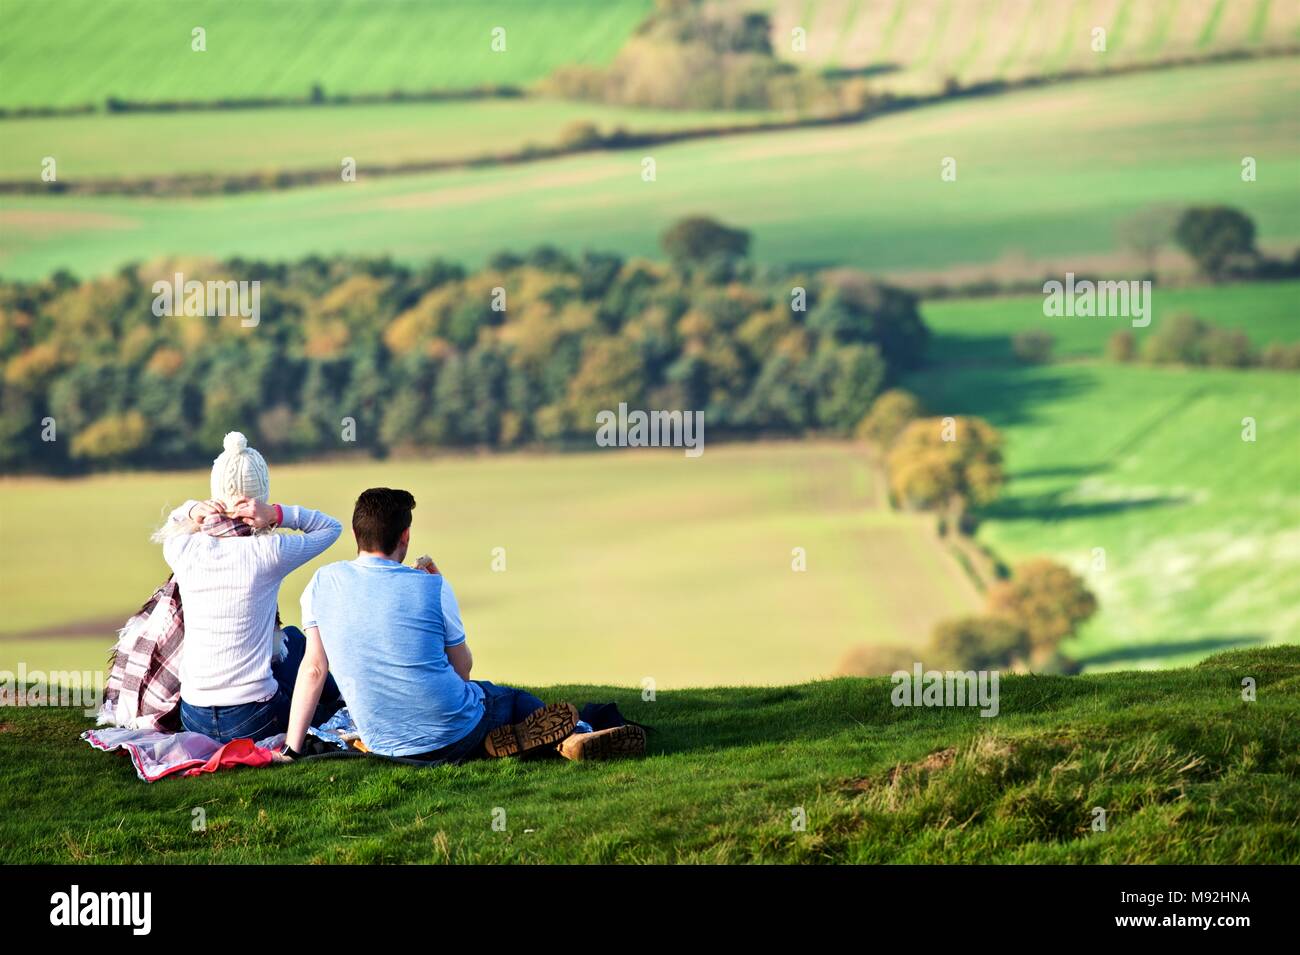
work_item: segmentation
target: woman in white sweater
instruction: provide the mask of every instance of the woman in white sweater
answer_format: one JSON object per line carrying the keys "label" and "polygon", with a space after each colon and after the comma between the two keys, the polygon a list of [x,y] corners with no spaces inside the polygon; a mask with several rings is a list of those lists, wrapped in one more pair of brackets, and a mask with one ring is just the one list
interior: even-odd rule
{"label": "woman in white sweater", "polygon": [[[172,513],[161,534],[164,555],[179,587],[185,627],[181,658],[181,718],[184,728],[224,742],[238,738],[260,739],[286,731],[296,673],[305,651],[305,638],[297,628],[284,628],[287,646],[277,646],[277,604],[279,587],[285,576],[327,550],[341,534],[341,522],[323,513],[294,505],[269,504],[269,475],[265,459],[236,431],[225,436],[223,453],[213,462],[210,501],[189,501]],[[317,714],[326,716],[341,705],[336,687],[327,687]],[[274,533],[277,528],[302,532],[297,534]]]}

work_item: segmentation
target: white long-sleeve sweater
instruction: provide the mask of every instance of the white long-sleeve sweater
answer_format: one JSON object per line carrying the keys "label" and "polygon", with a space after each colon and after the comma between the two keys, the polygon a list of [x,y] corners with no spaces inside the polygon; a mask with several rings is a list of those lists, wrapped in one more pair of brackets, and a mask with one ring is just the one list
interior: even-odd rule
{"label": "white long-sleeve sweater", "polygon": [[[323,513],[296,506],[282,506],[283,527],[303,534],[260,534],[244,537],[215,537],[199,533],[173,535],[164,541],[164,555],[180,588],[185,627],[180,670],[182,700],[194,706],[228,706],[268,700],[278,688],[271,671],[272,642],[279,587],[285,576],[325,551],[341,535],[341,522]],[[172,513],[170,520],[184,521],[195,502],[191,500]]]}

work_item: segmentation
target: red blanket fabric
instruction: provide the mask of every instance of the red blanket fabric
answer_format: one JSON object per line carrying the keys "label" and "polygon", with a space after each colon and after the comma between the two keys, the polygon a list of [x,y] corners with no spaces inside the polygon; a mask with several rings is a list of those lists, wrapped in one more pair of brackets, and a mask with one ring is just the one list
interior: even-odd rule
{"label": "red blanket fabric", "polygon": [[199,765],[192,765],[182,771],[182,775],[191,776],[214,772],[220,769],[236,766],[262,767],[270,764],[273,760],[272,751],[257,746],[251,739],[236,739],[224,745],[205,762]]}

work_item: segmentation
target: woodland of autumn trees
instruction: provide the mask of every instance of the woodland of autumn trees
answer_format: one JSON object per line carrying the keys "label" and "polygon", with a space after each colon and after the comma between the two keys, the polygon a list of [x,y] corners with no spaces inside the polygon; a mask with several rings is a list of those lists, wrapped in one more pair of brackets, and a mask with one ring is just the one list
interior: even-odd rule
{"label": "woodland of autumn trees", "polygon": [[[664,237],[671,263],[541,247],[525,255],[499,254],[475,272],[441,260],[413,268],[386,260],[311,257],[295,262],[173,260],[125,267],[114,274],[82,281],[61,273],[41,282],[0,282],[0,468],[58,473],[98,467],[195,465],[209,461],[227,430],[242,429],[260,449],[285,457],[360,448],[379,454],[410,448],[590,445],[597,411],[625,402],[633,409],[703,410],[713,436],[852,432],[883,386],[921,363],[928,337],[913,296],[849,270],[791,274],[765,270],[746,261],[746,234],[696,217],[677,224]],[[260,281],[260,322],[245,328],[237,317],[154,315],[154,284],[179,272],[188,279]]]}

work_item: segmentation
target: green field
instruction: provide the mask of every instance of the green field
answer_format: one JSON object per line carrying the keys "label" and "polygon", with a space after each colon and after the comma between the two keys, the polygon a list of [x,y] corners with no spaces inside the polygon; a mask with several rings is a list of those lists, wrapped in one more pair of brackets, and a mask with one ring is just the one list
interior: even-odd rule
{"label": "green field", "polygon": [[[532,682],[597,681],[639,685],[648,676],[662,687],[803,680],[833,674],[846,649],[865,642],[922,642],[936,620],[973,606],[973,589],[920,518],[873,510],[872,472],[851,445],[810,443],[719,447],[691,460],[676,451],[533,456],[457,457],[402,462],[348,461],[272,467],[274,499],[320,507],[348,522],[356,493],[374,484],[409,488],[418,499],[411,557],[430,552],[457,589],[481,678]],[[158,547],[147,540],[168,506],[207,492],[207,473],[109,475],[82,480],[0,479],[0,596],[7,611],[0,627],[0,668],[100,668],[116,628],[167,575]],[[325,556],[287,579],[279,604],[288,623],[298,621],[297,600],[316,564],[355,556],[349,532]],[[805,548],[807,571],[792,571],[792,548]],[[506,571],[492,571],[494,548],[505,548]],[[84,563],[85,571],[69,591],[68,567]]]}
{"label": "green field", "polygon": [[[317,82],[329,93],[363,93],[530,83],[563,64],[608,62],[653,6],[650,0],[442,0],[313,0],[309,3],[201,0],[167,3],[132,0],[4,0],[0,56],[6,82],[0,88],[0,107],[99,104],[108,96],[151,100],[303,95]],[[1300,4],[1292,0],[1063,0],[725,0],[714,7],[770,11],[774,51],[799,66],[869,71],[876,85],[897,91],[930,90],[950,76],[969,82],[1072,70],[1102,69],[1212,52],[1295,45],[1300,27]],[[191,30],[199,25],[207,30],[207,52],[190,51]],[[490,51],[491,29],[506,28],[507,52]],[[1095,26],[1107,29],[1107,52],[1095,53],[1090,45]],[[793,52],[790,32],[797,26],[807,30],[807,51]]]}
{"label": "green field", "polygon": [[[796,64],[848,70],[873,70],[873,80],[886,88],[906,91],[934,89],[950,76],[966,83],[1077,70],[1100,70],[1221,51],[1295,45],[1300,25],[1300,5],[1293,0],[1067,0],[792,0],[731,0],[732,7],[768,9],[772,15],[774,44],[779,54]],[[789,39],[795,26],[807,30],[807,51],[795,53]],[[1106,29],[1106,51],[1096,53],[1091,46],[1093,28]]]}
{"label": "green field", "polygon": [[[1300,381],[1294,373],[1113,365],[1097,360],[1105,339],[1125,322],[1103,319],[1045,319],[1039,297],[928,304],[925,317],[937,335],[931,353],[941,363],[908,381],[935,414],[981,415],[1005,431],[1009,482],[1000,500],[987,509],[977,537],[1008,563],[1042,554],[1054,555],[1083,574],[1100,599],[1101,611],[1067,650],[1093,668],[1187,662],[1224,647],[1300,639]],[[1257,343],[1300,339],[1296,283],[1159,291],[1152,327],[1134,330],[1139,339],[1166,317],[1185,309],[1219,324],[1247,329]],[[1057,334],[1069,363],[1028,368],[1009,361],[1009,334],[1031,326]],[[1245,416],[1258,423],[1255,443],[1240,439]],[[1095,547],[1105,549],[1105,569],[1092,566]]]}
{"label": "green field", "polygon": [[1088,318],[1052,318],[1044,316],[1042,294],[931,301],[924,305],[925,322],[937,335],[928,355],[931,361],[942,364],[1009,362],[1014,360],[1011,336],[1025,330],[1045,330],[1055,337],[1053,355],[1059,358],[1100,357],[1108,340],[1116,331],[1127,328],[1138,338],[1157,329],[1160,322],[1186,312],[1223,327],[1244,330],[1255,346],[1300,341],[1300,281],[1174,288],[1153,287],[1153,324],[1146,330],[1132,328],[1122,319]]}
{"label": "green field", "polygon": [[[189,0],[173,3],[154,0],[3,0],[0,9],[5,28],[0,35],[0,107],[101,104],[108,95],[135,100],[200,100],[307,95],[316,82],[329,94],[381,93],[530,83],[562,64],[608,62],[651,7],[650,0],[443,0],[431,4],[414,0],[234,0]],[[191,31],[197,26],[206,29],[206,52],[191,51]],[[500,26],[506,30],[506,51],[492,51],[492,30]]]}
{"label": "green field", "polygon": [[763,121],[768,114],[679,111],[614,107],[536,99],[492,99],[469,101],[162,113],[97,114],[57,118],[9,119],[0,128],[6,147],[0,154],[0,180],[30,180],[38,176],[44,156],[56,157],[60,180],[70,182],[90,178],[144,178],[157,175],[338,168],[344,156],[355,158],[361,178],[369,166],[436,160],[458,160],[514,153],[528,145],[554,146],[568,123],[591,122],[604,134],[620,128],[640,132],[711,126],[734,126]]}
{"label": "green field", "polygon": [[[1194,669],[1075,677],[1010,676],[1000,683],[999,716],[986,719],[963,707],[901,708],[890,705],[890,681],[849,679],[775,688],[685,690],[642,701],[639,689],[561,685],[539,690],[545,700],[615,700],[628,717],[651,724],[648,759],[618,763],[486,761],[424,770],[365,759],[333,759],[141,784],[125,759],[93,750],[76,737],[89,723],[72,710],[0,709],[0,863],[178,863],[613,862],[1297,864],[1300,854],[1300,647],[1224,653]],[[1241,680],[1257,680],[1257,702],[1241,701]],[[1098,805],[1108,811],[1106,832],[1090,830]],[[195,807],[203,807],[206,827],[195,832]],[[805,831],[793,831],[796,810],[806,814]],[[505,809],[505,831],[492,827]]]}
{"label": "green field", "polygon": [[[283,259],[314,252],[388,253],[411,262],[442,254],[473,265],[506,246],[521,250],[545,242],[572,249],[609,249],[635,254],[651,253],[662,230],[682,215],[703,212],[753,231],[757,259],[848,264],[879,272],[910,273],[974,266],[991,273],[1133,264],[1116,248],[1115,225],[1120,219],[1149,204],[1230,203],[1255,217],[1263,243],[1287,245],[1300,238],[1300,123],[1294,110],[1300,77],[1292,61],[1274,60],[1093,80],[972,102],[956,102],[856,125],[791,132],[746,135],[656,148],[657,180],[643,181],[640,151],[581,156],[517,167],[394,178],[264,194],[168,201],[116,197],[6,198],[0,204],[0,275],[39,277],[63,265],[82,275],[103,273],[126,261],[189,254]],[[1242,183],[1239,162],[1248,153],[1259,162],[1259,181]],[[959,159],[957,182],[940,181],[940,160],[947,155]]]}

